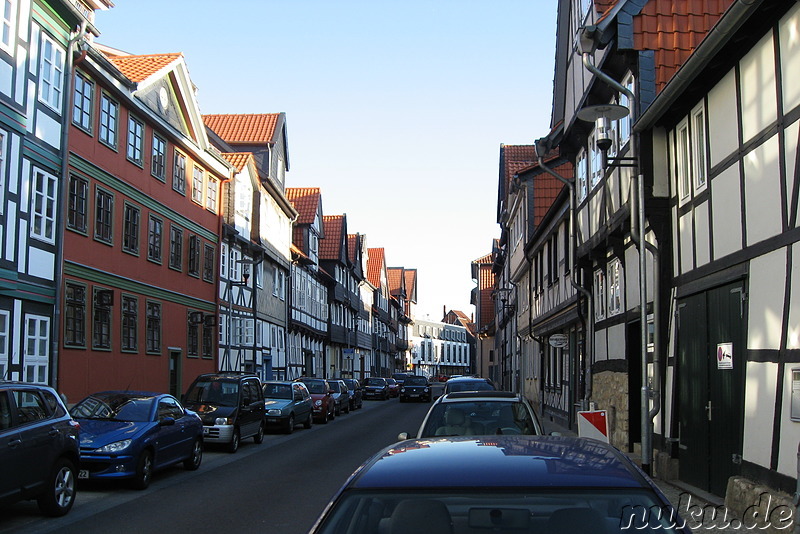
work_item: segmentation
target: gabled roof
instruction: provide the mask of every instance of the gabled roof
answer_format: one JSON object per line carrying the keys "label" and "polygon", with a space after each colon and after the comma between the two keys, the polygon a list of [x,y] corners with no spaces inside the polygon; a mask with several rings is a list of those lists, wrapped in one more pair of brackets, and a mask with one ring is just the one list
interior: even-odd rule
{"label": "gabled roof", "polygon": [[[533,197],[533,223],[537,228],[544,217],[565,185],[565,184],[550,174],[543,171],[538,162],[533,165],[519,170],[517,174],[532,173],[537,173],[532,177],[534,190]],[[574,170],[571,163],[561,158],[559,149],[550,150],[542,159],[548,167],[552,167],[555,172],[566,179],[572,179]]]}
{"label": "gabled roof", "polygon": [[319,255],[320,259],[329,260],[338,260],[342,259],[342,255],[343,235],[346,234],[345,215],[332,215],[330,216],[323,216],[324,238],[320,240],[319,249]]}
{"label": "gabled roof", "polygon": [[384,248],[368,248],[367,271],[367,280],[377,288],[381,287],[382,272],[385,268],[385,252]]}
{"label": "gabled roof", "polygon": [[352,263],[358,259],[357,253],[357,248],[359,244],[359,234],[348,234],[347,237],[348,257]]}
{"label": "gabled roof", "polygon": [[404,269],[401,267],[387,267],[387,275],[390,294],[395,295],[401,295],[405,292],[404,283]]}
{"label": "gabled roof", "polygon": [[417,295],[417,269],[404,269],[404,273],[406,293],[407,297],[406,298],[407,302],[412,302],[416,303]]}
{"label": "gabled roof", "polygon": [[307,188],[286,188],[285,193],[286,198],[293,204],[295,209],[299,214],[295,225],[313,224],[315,218],[321,201],[321,190],[317,187],[309,187]]}
{"label": "gabled roof", "polygon": [[269,144],[275,142],[276,128],[281,116],[280,112],[271,114],[217,114],[203,115],[204,123],[226,142],[232,144]]}
{"label": "gabled roof", "polygon": [[242,171],[249,163],[256,165],[255,159],[252,153],[248,152],[235,152],[233,153],[221,153],[222,156],[233,166],[237,173]]}
{"label": "gabled roof", "polygon": [[124,75],[132,81],[139,83],[164,70],[166,70],[183,57],[183,53],[174,53],[143,55],[116,55],[114,51],[106,48],[102,50],[108,58]]}
{"label": "gabled roof", "polygon": [[498,209],[498,223],[501,218],[503,206],[505,206],[510,189],[511,182],[515,174],[533,165],[537,162],[537,157],[534,145],[507,145],[501,144],[500,151],[500,170],[497,205]]}

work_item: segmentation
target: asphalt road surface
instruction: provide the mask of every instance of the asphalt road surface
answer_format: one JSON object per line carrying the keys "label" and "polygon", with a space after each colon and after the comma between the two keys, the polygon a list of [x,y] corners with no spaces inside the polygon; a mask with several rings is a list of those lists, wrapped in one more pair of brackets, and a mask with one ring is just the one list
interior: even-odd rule
{"label": "asphalt road surface", "polygon": [[298,427],[292,435],[270,434],[260,446],[247,439],[234,455],[207,446],[200,470],[191,473],[179,466],[157,473],[147,491],[132,490],[122,483],[81,483],[74,508],[63,518],[46,518],[40,514],[35,502],[22,502],[0,510],[0,534],[13,533],[31,534],[52,532],[90,534],[165,533],[240,533],[299,534],[307,532],[330,499],[353,471],[375,452],[397,441],[397,434],[403,431],[416,432],[430,405],[426,403],[399,403],[397,399],[386,401],[364,401],[364,408],[338,417],[326,425],[316,424],[309,430]]}

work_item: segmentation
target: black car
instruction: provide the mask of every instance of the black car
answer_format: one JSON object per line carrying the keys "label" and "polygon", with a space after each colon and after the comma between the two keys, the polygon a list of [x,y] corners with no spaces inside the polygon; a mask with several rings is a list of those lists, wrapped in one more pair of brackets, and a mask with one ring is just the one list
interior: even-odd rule
{"label": "black car", "polygon": [[76,495],[77,466],[79,462],[79,424],[72,419],[56,392],[51,387],[26,383],[0,381],[0,485],[0,505],[6,505],[20,500],[36,499],[40,509],[45,515],[60,516],[68,513],[73,505]]}
{"label": "black car", "polygon": [[363,404],[363,391],[361,385],[358,380],[354,379],[343,379],[348,388],[349,393],[350,409],[353,410],[362,408]]}
{"label": "black car", "polygon": [[385,378],[377,377],[369,377],[364,380],[364,386],[363,397],[366,399],[374,398],[383,400],[387,400],[390,396],[389,385]]}
{"label": "black car", "polygon": [[413,375],[409,375],[405,380],[400,389],[400,393],[399,398],[400,402],[404,402],[412,400],[417,400],[427,402],[431,402],[432,397],[431,388],[427,378],[423,376]]}
{"label": "black car", "polygon": [[189,388],[183,399],[185,407],[195,412],[201,417],[204,427],[204,442],[224,444],[229,452],[233,453],[237,451],[242,439],[253,437],[255,444],[263,442],[265,413],[264,396],[259,378],[253,374],[230,372],[200,374]]}
{"label": "black car", "polygon": [[497,389],[493,381],[487,378],[476,377],[472,376],[459,376],[461,377],[452,378],[445,383],[444,391],[443,394],[465,391],[493,391]]}

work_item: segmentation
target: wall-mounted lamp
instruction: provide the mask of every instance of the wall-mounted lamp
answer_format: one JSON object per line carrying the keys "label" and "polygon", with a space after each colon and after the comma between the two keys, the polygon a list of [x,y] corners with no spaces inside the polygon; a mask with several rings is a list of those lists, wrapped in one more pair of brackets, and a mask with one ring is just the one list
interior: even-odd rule
{"label": "wall-mounted lamp", "polygon": [[595,123],[595,137],[597,145],[603,152],[607,151],[613,144],[610,122],[615,120],[619,120],[625,117],[629,114],[628,108],[615,104],[602,104],[600,105],[593,105],[580,109],[577,113],[578,118],[584,121]]}

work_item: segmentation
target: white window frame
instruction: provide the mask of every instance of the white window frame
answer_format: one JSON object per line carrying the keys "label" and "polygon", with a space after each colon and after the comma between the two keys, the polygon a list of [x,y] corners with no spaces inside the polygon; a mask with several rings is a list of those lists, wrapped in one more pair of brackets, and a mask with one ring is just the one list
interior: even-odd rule
{"label": "white window frame", "polygon": [[[58,181],[56,177],[34,166],[32,170],[30,221],[30,237],[52,244],[55,242],[57,212],[58,208],[56,200],[58,196]],[[38,180],[40,175],[43,180]],[[40,182],[43,187],[40,188]]]}
{"label": "white window frame", "polygon": [[[42,32],[41,35],[39,79],[38,88],[38,97],[40,101],[60,114],[61,110],[64,80],[64,67],[65,53],[64,49],[51,38],[46,32]],[[47,55],[49,49],[51,55]]]}
{"label": "white window frame", "polygon": [[588,165],[587,174],[590,178],[590,190],[593,190],[602,181],[604,168],[603,165],[603,155],[601,150],[597,146],[596,131],[596,129],[591,132],[588,142],[590,156],[587,161]]}
{"label": "white window frame", "polygon": [[10,363],[8,358],[9,354],[8,350],[10,334],[10,312],[5,310],[0,310],[0,380],[7,380],[11,378],[5,375],[7,371]]}
{"label": "white window frame", "polygon": [[[100,142],[113,149],[116,150],[118,136],[120,108],[119,103],[104,92],[101,92],[100,103],[100,120],[98,128],[98,138]],[[104,110],[104,103],[108,103],[108,110]],[[109,117],[105,124],[103,123],[104,117]]]}
{"label": "white window frame", "polygon": [[689,128],[688,119],[684,118],[677,126],[675,132],[675,169],[676,185],[681,205],[691,197],[691,164],[690,160],[691,142]]}
{"label": "white window frame", "polygon": [[206,189],[206,209],[214,213],[218,212],[217,211],[218,180],[210,176],[209,177]]}
{"label": "white window frame", "polygon": [[608,292],[608,312],[609,316],[621,314],[624,308],[623,303],[623,299],[624,281],[621,262],[618,258],[614,258],[607,265],[608,274],[607,278]]}
{"label": "white window frame", "polygon": [[0,215],[4,213],[4,205],[5,191],[7,180],[7,156],[8,152],[7,150],[9,137],[7,131],[0,129]]}
{"label": "white window frame", "polygon": [[264,271],[263,262],[259,262],[254,265],[254,274],[256,285],[256,287],[263,289],[264,285]]}
{"label": "white window frame", "polygon": [[582,201],[587,197],[588,173],[589,172],[588,165],[588,156],[587,151],[581,147],[576,158],[576,164],[575,169],[577,185],[577,193],[578,202]]}
{"label": "white window frame", "polygon": [[707,159],[706,141],[707,137],[706,132],[705,109],[702,102],[691,112],[690,121],[690,126],[692,154],[692,169],[694,190],[696,194],[706,189],[707,185]]}
{"label": "white window frame", "polygon": [[[14,48],[16,41],[16,25],[18,0],[3,0],[3,8],[0,12],[2,19],[0,22],[0,48],[13,55]],[[3,37],[7,34],[7,39]],[[8,7],[8,13],[5,12]]]}
{"label": "white window frame", "polygon": [[594,297],[594,316],[596,321],[605,319],[606,315],[606,287],[605,272],[601,269],[597,269],[594,273],[594,285],[593,289]]}
{"label": "white window frame", "polygon": [[192,200],[196,203],[202,205],[204,194],[205,173],[202,167],[195,165],[193,166],[192,187],[192,194],[191,192]]}
{"label": "white window frame", "polygon": [[25,329],[24,362],[23,380],[27,382],[41,383],[46,384],[48,380],[49,368],[50,322],[50,317],[26,314],[24,319]]}
{"label": "white window frame", "polygon": [[[629,109],[628,115],[617,121],[618,127],[618,139],[619,143],[618,150],[621,150],[624,145],[630,140],[632,119],[633,111],[635,110],[630,109],[630,101],[625,93],[620,93],[619,98],[619,104]],[[634,94],[634,81],[632,73],[628,73],[622,80],[622,85]],[[638,156],[634,154],[633,157]]]}
{"label": "white window frame", "polygon": [[143,166],[144,142],[145,127],[143,122],[135,117],[129,114],[126,150],[126,156],[129,161],[139,166]]}

